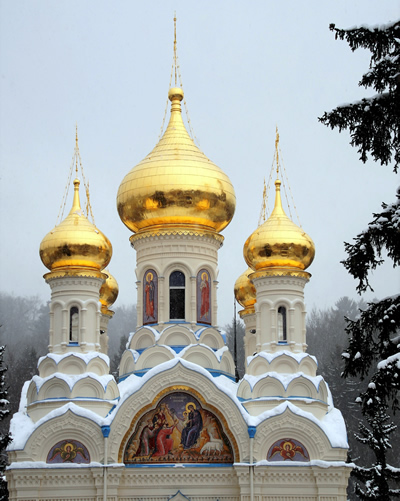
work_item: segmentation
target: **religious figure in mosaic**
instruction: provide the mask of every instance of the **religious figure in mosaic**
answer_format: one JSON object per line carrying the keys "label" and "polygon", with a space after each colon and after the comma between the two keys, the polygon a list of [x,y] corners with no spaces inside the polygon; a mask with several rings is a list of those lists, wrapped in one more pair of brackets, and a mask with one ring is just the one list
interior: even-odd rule
{"label": "religious figure in mosaic", "polygon": [[204,269],[199,271],[197,278],[197,314],[199,323],[211,323],[211,306],[210,281],[210,276],[208,272]]}
{"label": "religious figure in mosaic", "polygon": [[72,440],[69,440],[56,443],[49,452],[47,458],[47,463],[89,463],[90,459],[89,454],[85,446],[79,442]]}
{"label": "religious figure in mosaic", "polygon": [[123,461],[127,464],[137,463],[188,462],[204,463],[208,462],[223,463],[233,463],[234,459],[231,445],[224,431],[218,418],[211,412],[203,408],[197,399],[188,393],[180,392],[172,392],[163,398],[153,409],[146,412],[137,422],[132,424],[133,431],[126,444]]}
{"label": "religious figure in mosaic", "polygon": [[156,271],[152,270],[147,270],[144,275],[143,298],[143,324],[153,323],[157,323],[157,287],[158,283]]}
{"label": "religious figure in mosaic", "polygon": [[267,457],[269,461],[295,460],[296,461],[309,461],[309,456],[306,448],[299,442],[295,440],[291,439],[283,439],[285,440],[280,440],[274,443],[269,450]]}
{"label": "religious figure in mosaic", "polygon": [[201,430],[203,426],[202,418],[200,412],[196,408],[194,403],[190,402],[186,407],[188,415],[186,423],[181,435],[181,443],[185,449],[190,449],[197,441],[200,435]]}

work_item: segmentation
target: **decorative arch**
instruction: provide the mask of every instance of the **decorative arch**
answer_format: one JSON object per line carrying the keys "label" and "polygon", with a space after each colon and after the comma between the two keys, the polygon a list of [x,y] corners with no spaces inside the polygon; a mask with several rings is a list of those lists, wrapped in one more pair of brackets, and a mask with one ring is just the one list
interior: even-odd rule
{"label": "decorative arch", "polygon": [[167,327],[163,330],[157,344],[173,346],[179,345],[184,346],[197,343],[196,338],[192,330],[183,325],[178,325],[174,324]]}
{"label": "decorative arch", "polygon": [[121,377],[134,371],[136,363],[135,356],[133,355],[138,353],[133,350],[129,349],[130,350],[125,350],[121,358],[120,365],[119,376]]}
{"label": "decorative arch", "polygon": [[71,355],[61,360],[57,366],[57,371],[76,375],[84,373],[86,370],[86,365],[85,361],[80,358],[73,356],[75,355]]}
{"label": "decorative arch", "polygon": [[85,445],[78,441],[72,439],[70,440],[63,440],[55,444],[50,450],[47,456],[46,463],[53,464],[67,463],[86,464],[90,463],[90,455],[88,450]]}
{"label": "decorative arch", "polygon": [[213,349],[217,350],[225,346],[225,344],[220,332],[213,328],[206,328],[201,334],[199,338],[199,342],[208,346]]}
{"label": "decorative arch", "polygon": [[181,388],[177,391],[162,392],[152,404],[137,414],[132,421],[131,425],[122,443],[119,456],[125,464],[183,463],[223,463],[232,464],[234,460],[234,448],[226,430],[216,412],[203,404],[202,398],[189,389],[185,391]]}
{"label": "decorative arch", "polygon": [[[328,438],[321,428],[306,418],[293,413],[288,407],[284,412],[274,416],[266,420],[257,427],[257,435],[260,439],[254,443],[254,457],[256,461],[264,460],[267,456],[272,444],[281,441],[286,437],[291,437],[293,440],[293,430],[296,430],[296,440],[304,444],[307,449],[310,460],[316,459],[320,459],[324,460],[332,449]],[[344,453],[343,460],[347,457]]]}
{"label": "decorative arch", "polygon": [[146,350],[138,357],[136,366],[134,370],[139,370],[148,369],[156,366],[173,359],[174,355],[173,351],[163,346],[156,345]]}
{"label": "decorative arch", "polygon": [[211,292],[212,290],[210,273],[204,268],[198,272],[197,277],[196,283],[197,311],[197,322],[200,323],[211,325]]}
{"label": "decorative arch", "polygon": [[158,323],[158,276],[155,270],[152,268],[146,270],[143,275],[143,288],[142,286],[143,294],[143,325]]}
{"label": "decorative arch", "polygon": [[147,329],[142,329],[144,330],[137,331],[134,335],[131,340],[130,347],[132,349],[138,350],[142,350],[151,346],[155,345],[155,338],[154,333]]}
{"label": "decorative arch", "polygon": [[[46,421],[33,432],[24,444],[23,448],[28,457],[33,461],[41,461],[46,462],[49,452],[57,443],[61,442],[74,440],[83,443],[87,448],[90,454],[90,461],[100,462],[103,460],[104,446],[104,438],[100,427],[94,422],[86,417],[80,416],[68,409],[63,415],[53,418],[49,421]],[[51,428],[51,433],[49,433],[49,425]]]}

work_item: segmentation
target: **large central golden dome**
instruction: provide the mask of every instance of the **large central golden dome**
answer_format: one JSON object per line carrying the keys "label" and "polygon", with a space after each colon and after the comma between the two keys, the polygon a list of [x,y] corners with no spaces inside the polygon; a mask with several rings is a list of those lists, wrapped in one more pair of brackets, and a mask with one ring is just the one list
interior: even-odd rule
{"label": "large central golden dome", "polygon": [[125,176],[119,188],[117,198],[117,207],[120,218],[131,231],[135,232],[176,227],[219,232],[227,226],[234,215],[236,200],[233,187],[227,175],[201,152],[189,135],[183,123],[181,112],[182,88],[171,88],[168,95],[171,102],[171,117],[167,128],[163,136],[150,154],[145,158]]}

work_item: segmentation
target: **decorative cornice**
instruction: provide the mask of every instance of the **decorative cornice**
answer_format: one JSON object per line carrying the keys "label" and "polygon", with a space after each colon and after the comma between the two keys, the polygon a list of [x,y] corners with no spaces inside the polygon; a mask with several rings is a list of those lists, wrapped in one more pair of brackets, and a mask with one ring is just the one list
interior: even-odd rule
{"label": "decorative cornice", "polygon": [[101,272],[93,270],[94,271],[86,270],[74,270],[62,270],[46,273],[43,277],[46,281],[48,283],[54,279],[58,279],[73,278],[75,279],[80,278],[94,278],[103,280],[103,281],[107,279],[107,275]]}
{"label": "decorative cornice", "polygon": [[311,277],[311,274],[307,272],[295,269],[287,268],[270,268],[262,270],[256,271],[248,276],[252,282],[253,281],[259,278],[282,277],[299,278],[308,282]]}
{"label": "decorative cornice", "polygon": [[217,233],[201,229],[195,230],[179,228],[165,228],[167,229],[158,228],[151,231],[147,231],[139,232],[135,234],[130,237],[130,241],[132,246],[137,242],[144,239],[148,239],[157,240],[161,237],[167,236],[171,236],[180,238],[189,236],[203,239],[207,239],[216,241],[222,246],[224,240],[223,236]]}

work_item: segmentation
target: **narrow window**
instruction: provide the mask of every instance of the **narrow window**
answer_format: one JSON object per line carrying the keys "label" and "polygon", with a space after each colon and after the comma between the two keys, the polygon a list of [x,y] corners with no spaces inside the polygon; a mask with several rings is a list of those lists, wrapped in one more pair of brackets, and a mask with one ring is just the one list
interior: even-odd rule
{"label": "narrow window", "polygon": [[70,310],[70,321],[69,338],[69,342],[72,343],[78,343],[79,337],[79,311],[77,307],[73,306]]}
{"label": "narrow window", "polygon": [[286,308],[282,306],[278,308],[278,341],[281,341],[286,342],[287,340],[287,333],[286,312]]}
{"label": "narrow window", "polygon": [[170,303],[170,320],[174,319],[185,320],[185,275],[180,271],[174,271],[170,276],[169,281]]}

